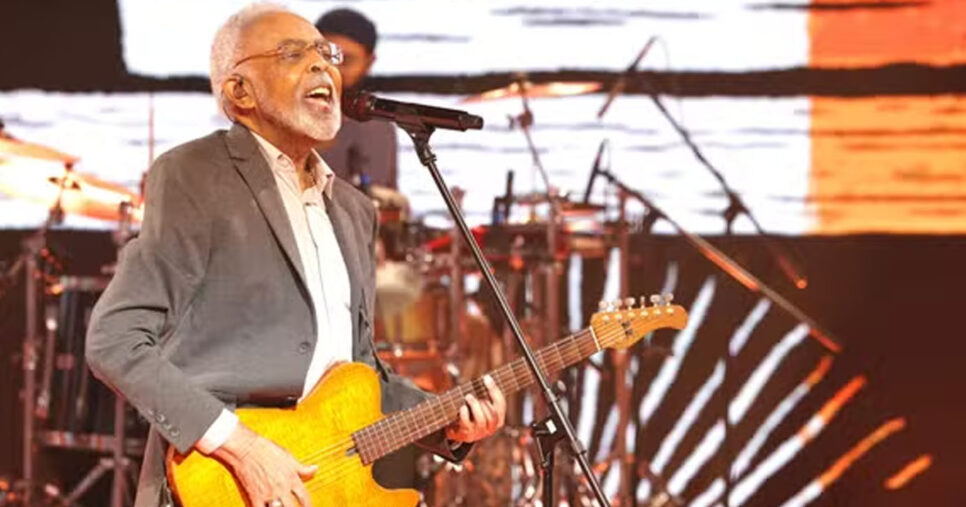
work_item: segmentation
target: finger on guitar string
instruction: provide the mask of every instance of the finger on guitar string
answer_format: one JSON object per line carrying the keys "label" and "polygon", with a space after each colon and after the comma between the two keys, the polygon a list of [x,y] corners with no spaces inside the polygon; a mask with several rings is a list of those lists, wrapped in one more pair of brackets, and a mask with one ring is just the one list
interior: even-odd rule
{"label": "finger on guitar string", "polygon": [[484,382],[488,390],[488,392],[496,417],[494,422],[494,426],[490,429],[491,433],[505,424],[506,401],[502,391],[490,375],[484,376]]}
{"label": "finger on guitar string", "polygon": [[470,417],[466,419],[461,417],[457,440],[461,441],[470,442],[478,440],[483,436],[488,423],[488,419],[489,415],[480,402],[471,394],[467,394],[464,398],[465,404],[468,408]]}
{"label": "finger on guitar string", "polygon": [[458,418],[449,425],[446,429],[446,437],[451,440],[463,442],[468,440],[467,429],[472,423],[470,413],[470,409],[467,404],[463,404],[458,410]]}

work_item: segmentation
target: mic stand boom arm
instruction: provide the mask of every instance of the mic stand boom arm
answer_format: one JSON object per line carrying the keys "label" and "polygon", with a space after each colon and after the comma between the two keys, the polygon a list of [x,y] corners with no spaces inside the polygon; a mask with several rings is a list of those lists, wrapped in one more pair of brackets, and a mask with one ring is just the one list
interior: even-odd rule
{"label": "mic stand boom arm", "polygon": [[414,110],[411,115],[397,116],[395,123],[410,136],[420,161],[429,171],[463,239],[469,247],[482,276],[496,298],[498,305],[522,352],[525,362],[537,381],[556,427],[562,429],[571,447],[573,456],[577,461],[598,502],[604,506],[611,506],[602,489],[587,460],[587,452],[577,437],[574,428],[564,413],[559,403],[559,398],[550,386],[522,332],[519,324],[512,312],[503,292],[497,283],[490,266],[483,255],[482,250],[469,229],[461,212],[436,165],[436,156],[429,144],[429,139],[434,131],[433,127],[425,125]]}
{"label": "mic stand boom arm", "polygon": [[797,288],[804,289],[807,284],[807,278],[796,266],[789,255],[787,245],[782,244],[771,234],[765,231],[738,194],[732,189],[718,169],[714,167],[697,146],[686,129],[677,122],[664,105],[651,85],[641,78],[640,80],[645,92],[662,115],[679,135],[692,152],[697,160],[704,166],[721,185],[729,201],[727,208],[723,211],[723,216],[726,222],[726,230],[730,235],[732,223],[736,216],[743,213],[748,217],[758,234],[762,236],[766,247],[775,259],[783,272]]}
{"label": "mic stand boom arm", "polygon": [[810,335],[829,351],[836,353],[841,352],[841,345],[824,330],[820,324],[779,293],[763,282],[726,254],[703,238],[688,231],[640,192],[629,187],[608,170],[599,169],[597,174],[628,195],[638,200],[650,210],[654,215],[664,219],[689,242],[705,257],[752,292],[760,295],[772,301],[797,319],[809,326],[810,330]]}

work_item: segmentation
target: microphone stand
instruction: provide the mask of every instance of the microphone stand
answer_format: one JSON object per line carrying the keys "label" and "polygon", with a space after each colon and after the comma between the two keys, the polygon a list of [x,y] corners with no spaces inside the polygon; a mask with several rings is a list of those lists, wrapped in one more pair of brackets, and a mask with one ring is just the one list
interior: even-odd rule
{"label": "microphone stand", "polygon": [[810,335],[824,347],[835,354],[841,351],[841,344],[816,321],[771,287],[763,282],[722,251],[703,238],[688,231],[640,192],[629,187],[607,169],[598,169],[597,174],[604,178],[626,195],[635,198],[650,210],[649,217],[660,218],[665,220],[706,258],[752,292],[770,300],[810,328]]}
{"label": "microphone stand", "polygon": [[[436,164],[436,156],[429,143],[429,139],[435,129],[425,124],[414,109],[395,118],[396,124],[408,134],[413,141],[415,149],[420,161],[429,171],[461,235],[468,246],[484,279],[496,298],[499,307],[522,352],[526,363],[538,384],[551,414],[544,427],[556,440],[564,438],[569,442],[573,454],[597,500],[602,506],[609,507],[609,503],[587,460],[587,451],[577,437],[573,427],[561,408],[559,396],[553,391],[528,344],[503,292],[498,285],[491,268],[465,221]],[[546,473],[552,468],[544,467],[544,493],[550,495],[550,502],[543,505],[554,505],[553,497],[552,477]],[[553,449],[551,445],[549,457],[552,466]],[[544,437],[538,429],[537,435],[542,441]],[[547,454],[544,453],[546,463]]]}
{"label": "microphone stand", "polygon": [[771,234],[765,231],[741,198],[727,182],[720,171],[710,162],[692,139],[688,131],[674,119],[658,96],[654,88],[645,80],[641,79],[642,86],[648,96],[662,115],[679,135],[692,152],[695,157],[712,175],[720,184],[729,200],[728,206],[723,210],[722,214],[725,221],[727,234],[731,234],[733,221],[740,214],[745,214],[751,222],[756,231],[764,240],[764,244],[776,261],[783,272],[798,289],[804,289],[807,285],[807,278],[795,265],[788,254],[789,249],[786,244],[781,243]]}

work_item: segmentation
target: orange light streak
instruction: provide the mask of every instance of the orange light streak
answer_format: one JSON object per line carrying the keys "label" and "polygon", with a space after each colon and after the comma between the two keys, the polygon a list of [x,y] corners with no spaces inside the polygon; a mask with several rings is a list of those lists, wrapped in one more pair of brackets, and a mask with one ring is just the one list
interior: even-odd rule
{"label": "orange light streak", "polygon": [[825,472],[817,479],[823,490],[827,489],[830,485],[842,475],[852,464],[860,458],[873,447],[892,434],[901,430],[905,427],[906,423],[904,418],[900,417],[891,420],[883,424],[872,433],[865,437],[860,442],[841,457]]}
{"label": "orange light streak", "polygon": [[813,387],[821,381],[829,370],[833,361],[833,356],[829,355],[825,355],[816,367],[806,378],[804,382],[809,388]]}
{"label": "orange light streak", "polygon": [[811,440],[836,414],[866,383],[866,378],[860,375],[854,378],[834,395],[815,415],[814,417],[799,430],[798,437],[805,443]]}
{"label": "orange light streak", "polygon": [[912,479],[923,472],[931,466],[932,462],[932,456],[928,454],[924,454],[906,465],[901,470],[891,477],[886,480],[884,485],[886,489],[893,490],[897,490],[903,487]]}

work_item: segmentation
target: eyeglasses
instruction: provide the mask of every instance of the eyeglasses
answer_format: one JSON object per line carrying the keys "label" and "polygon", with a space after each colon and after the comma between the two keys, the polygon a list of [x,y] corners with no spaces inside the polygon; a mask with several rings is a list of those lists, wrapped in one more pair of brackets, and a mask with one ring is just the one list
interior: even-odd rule
{"label": "eyeglasses", "polygon": [[245,62],[256,58],[269,57],[278,57],[282,62],[292,64],[300,62],[309,50],[314,50],[326,63],[336,66],[342,64],[344,60],[344,56],[342,50],[333,42],[322,40],[318,40],[313,42],[295,41],[289,41],[281,43],[277,48],[267,52],[252,55],[242,58],[235,63],[234,68]]}

